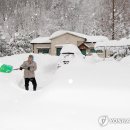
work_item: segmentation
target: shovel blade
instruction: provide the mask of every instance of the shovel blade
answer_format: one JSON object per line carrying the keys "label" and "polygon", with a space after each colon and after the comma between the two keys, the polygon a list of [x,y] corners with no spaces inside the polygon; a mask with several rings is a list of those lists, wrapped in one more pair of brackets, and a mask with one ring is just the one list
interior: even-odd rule
{"label": "shovel blade", "polygon": [[7,73],[8,73],[12,72],[13,68],[13,66],[4,64],[0,67],[0,72]]}

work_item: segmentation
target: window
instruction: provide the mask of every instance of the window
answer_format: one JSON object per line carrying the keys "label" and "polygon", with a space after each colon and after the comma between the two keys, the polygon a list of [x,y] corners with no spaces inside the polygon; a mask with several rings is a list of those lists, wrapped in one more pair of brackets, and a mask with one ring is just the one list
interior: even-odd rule
{"label": "window", "polygon": [[49,48],[39,48],[38,51],[38,53],[47,54],[49,53]]}
{"label": "window", "polygon": [[89,50],[91,51],[89,52],[94,53],[103,53],[103,51],[101,50],[96,50],[93,48]]}
{"label": "window", "polygon": [[86,49],[80,49],[81,53],[84,55],[86,55]]}
{"label": "window", "polygon": [[95,49],[93,48],[91,49],[90,50],[91,53],[96,53]]}
{"label": "window", "polygon": [[96,50],[96,53],[103,53],[103,51],[101,50]]}
{"label": "window", "polygon": [[60,52],[62,48],[56,48],[56,53],[58,57],[60,54]]}

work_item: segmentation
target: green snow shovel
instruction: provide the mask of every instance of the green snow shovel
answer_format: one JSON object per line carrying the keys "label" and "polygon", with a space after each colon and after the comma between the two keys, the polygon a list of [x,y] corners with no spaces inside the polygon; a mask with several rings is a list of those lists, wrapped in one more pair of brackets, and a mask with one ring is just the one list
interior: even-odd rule
{"label": "green snow shovel", "polygon": [[7,73],[9,73],[13,71],[13,66],[4,64],[0,66],[0,72]]}

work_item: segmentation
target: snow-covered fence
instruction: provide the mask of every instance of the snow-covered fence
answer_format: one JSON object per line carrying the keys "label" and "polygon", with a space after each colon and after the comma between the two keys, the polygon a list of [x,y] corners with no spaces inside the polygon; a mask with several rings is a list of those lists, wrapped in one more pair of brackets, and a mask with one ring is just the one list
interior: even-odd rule
{"label": "snow-covered fence", "polygon": [[104,54],[105,59],[106,57],[114,55],[116,53],[117,55],[117,53],[123,56],[128,55],[130,52],[130,39],[122,38],[124,39],[118,40],[111,40],[103,42],[97,42],[95,45],[95,50],[101,50],[105,53]]}

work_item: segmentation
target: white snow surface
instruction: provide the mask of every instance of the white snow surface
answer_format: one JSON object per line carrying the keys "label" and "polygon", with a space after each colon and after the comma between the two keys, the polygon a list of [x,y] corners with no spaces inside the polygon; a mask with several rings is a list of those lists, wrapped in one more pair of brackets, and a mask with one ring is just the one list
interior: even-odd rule
{"label": "white snow surface", "polygon": [[87,37],[87,42],[105,42],[110,40],[106,37],[104,36],[90,36],[87,35],[86,39]]}
{"label": "white snow surface", "polygon": [[51,43],[50,37],[39,37],[37,38],[32,40],[31,43]]}
{"label": "white snow surface", "polygon": [[82,54],[78,47],[76,45],[70,44],[64,44],[62,49],[61,50],[60,54],[61,52],[61,54],[64,53],[74,53],[80,55]]}
{"label": "white snow surface", "polygon": [[[76,58],[69,64],[64,66],[57,70],[56,66],[57,66],[58,57],[54,56],[39,54],[34,54],[35,60],[37,62],[38,68],[36,72],[36,77],[38,84],[38,90],[35,92],[32,91],[32,87],[30,83],[30,91],[25,91],[24,89],[23,72],[19,70],[18,71],[14,71],[10,74],[0,73],[0,130],[103,130],[130,130],[130,124],[109,124],[105,127],[101,127],[98,123],[99,116],[106,115],[110,117],[125,118],[130,118],[130,106],[129,102],[130,96],[130,57],[127,57],[122,60],[118,62],[111,58],[105,60],[97,57],[97,55],[88,56],[84,59],[80,59]],[[29,54],[22,54],[6,57],[0,58],[0,64],[10,64],[16,68],[20,66],[24,60],[26,60]]]}
{"label": "white snow surface", "polygon": [[130,39],[123,38],[120,40],[113,40],[103,41],[105,42],[101,41],[103,42],[97,42],[95,45],[95,49],[97,47],[101,47],[102,46],[106,47],[109,46],[107,47],[112,46],[112,47],[121,46],[130,46]]}

